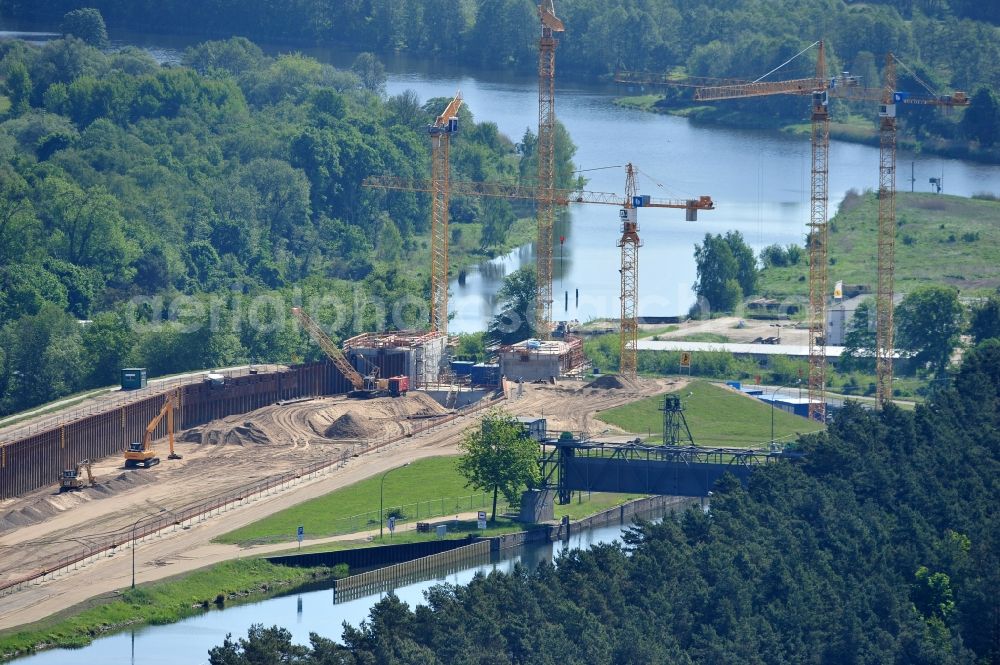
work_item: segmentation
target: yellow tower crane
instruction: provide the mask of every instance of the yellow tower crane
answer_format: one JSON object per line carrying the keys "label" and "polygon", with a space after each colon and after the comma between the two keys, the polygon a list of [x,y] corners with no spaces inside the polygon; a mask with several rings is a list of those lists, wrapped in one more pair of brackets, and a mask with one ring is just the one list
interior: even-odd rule
{"label": "yellow tower crane", "polygon": [[431,265],[431,287],[430,330],[447,334],[448,320],[448,242],[450,166],[450,136],[458,131],[458,112],[462,104],[461,91],[452,100],[445,109],[428,128],[432,146]]}
{"label": "yellow tower crane", "polygon": [[[696,89],[694,97],[698,100],[718,100],[782,94],[810,94],[812,98],[811,111],[811,167],[810,216],[808,224],[809,280],[808,336],[809,356],[808,393],[808,414],[811,420],[825,421],[826,349],[825,321],[828,283],[827,277],[829,138],[828,88],[837,84],[838,79],[826,79],[825,44],[820,40],[809,47],[818,46],[816,77],[781,81],[761,81],[701,87]],[[857,79],[846,79],[841,84],[853,84]]]}
{"label": "yellow tower crane", "polygon": [[[621,322],[620,333],[621,373],[634,378],[636,372],[636,361],[638,290],[638,249],[641,245],[638,233],[636,207],[651,207],[684,209],[688,221],[696,221],[698,210],[714,210],[714,204],[710,196],[684,200],[659,200],[636,195],[635,170],[631,163],[626,168],[626,194],[624,198],[619,194],[555,188],[548,189],[544,194],[554,206],[563,206],[573,203],[616,205],[621,207],[622,235],[618,243],[621,253]],[[474,196],[537,201],[542,194],[542,185],[533,186],[487,182],[452,181],[451,192],[458,196]],[[373,188],[408,191],[432,191],[433,184],[426,181],[388,176],[377,176],[364,179],[363,186]]]}
{"label": "yellow tower crane", "polygon": [[[877,397],[880,405],[891,398],[893,343],[893,289],[895,224],[896,106],[900,104],[934,105],[947,107],[968,106],[969,98],[963,91],[948,95],[914,96],[896,90],[896,58],[888,54],[882,88],[862,88],[857,78],[849,75],[826,78],[824,45],[819,41],[816,77],[773,82],[730,82],[723,85],[702,86],[668,76],[621,72],[615,78],[621,82],[639,82],[672,85],[695,85],[694,99],[702,101],[782,94],[812,95],[812,136],[811,203],[809,243],[810,266],[809,287],[809,363],[809,416],[818,420],[825,419],[825,313],[827,292],[827,217],[829,162],[829,118],[827,104],[829,96],[851,101],[877,102],[879,106],[880,159],[879,166],[879,215],[877,251],[876,346]],[[932,92],[916,75],[910,72],[915,80]]]}
{"label": "yellow tower crane", "polygon": [[542,32],[539,44],[538,84],[539,88],[537,152],[538,164],[537,233],[536,252],[536,334],[543,339],[548,339],[552,330],[552,314],[553,232],[556,203],[554,199],[555,181],[555,129],[556,125],[554,88],[555,68],[555,51],[558,41],[553,34],[565,31],[562,21],[556,17],[553,0],[544,0],[537,6]]}

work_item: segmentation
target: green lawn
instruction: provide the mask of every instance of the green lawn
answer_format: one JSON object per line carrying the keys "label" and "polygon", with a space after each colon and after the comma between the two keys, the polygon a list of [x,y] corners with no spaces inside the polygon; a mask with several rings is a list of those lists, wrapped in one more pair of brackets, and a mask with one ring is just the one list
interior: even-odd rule
{"label": "green lawn", "polygon": [[[699,379],[678,393],[682,398],[685,417],[696,444],[704,446],[749,447],[765,444],[770,440],[771,406],[753,398],[738,394],[730,390]],[[662,440],[662,396],[653,396],[630,404],[601,412],[598,416],[600,420],[634,433],[645,435],[652,431],[654,440]],[[777,440],[818,429],[816,425],[803,418],[774,409],[774,433]]]}
{"label": "green lawn", "polygon": [[[219,537],[217,542],[234,543],[275,542],[295,539],[298,525],[304,526],[306,534],[311,538],[361,531],[378,526],[381,474],[290,508]],[[400,467],[385,476],[384,489],[384,507],[387,514],[393,507],[401,507],[404,515],[401,521],[413,521],[444,514],[453,514],[481,508],[488,498],[465,487],[465,480],[455,468],[459,457],[437,457],[417,461],[406,467]],[[475,494],[477,500],[471,501],[469,497]]]}
{"label": "green lawn", "polygon": [[[1000,246],[1000,202],[922,193],[898,192],[896,200],[897,229],[895,257],[895,290],[903,294],[920,285],[937,284],[954,285],[966,295],[989,293],[1000,286],[1000,264],[997,260],[996,247]],[[878,203],[874,193],[847,200],[830,223],[829,284],[842,280],[846,284],[876,285],[876,250]],[[759,292],[769,296],[807,295],[807,260],[796,266],[784,268],[768,268],[761,273]]]}
{"label": "green lawn", "polygon": [[675,332],[680,329],[678,325],[666,325],[668,326],[652,329],[640,329],[637,336],[641,339],[648,338],[663,334]]}
{"label": "green lawn", "polygon": [[[409,524],[391,534],[385,529],[381,538],[376,536],[370,540],[354,540],[336,541],[306,545],[300,549],[293,547],[273,555],[284,554],[346,550],[390,544],[404,544],[438,539],[435,532],[419,533]],[[640,494],[589,493],[574,493],[573,501],[565,505],[555,504],[554,515],[557,521],[567,514],[572,520],[582,519],[647,495]],[[489,537],[522,531],[530,527],[501,513],[506,503],[501,497],[496,521],[488,522],[488,527],[482,530],[478,529],[477,521],[468,519],[458,520],[441,517],[428,519],[432,524],[447,523],[448,527],[447,539],[461,539],[471,535]],[[485,508],[488,515],[491,506]]]}

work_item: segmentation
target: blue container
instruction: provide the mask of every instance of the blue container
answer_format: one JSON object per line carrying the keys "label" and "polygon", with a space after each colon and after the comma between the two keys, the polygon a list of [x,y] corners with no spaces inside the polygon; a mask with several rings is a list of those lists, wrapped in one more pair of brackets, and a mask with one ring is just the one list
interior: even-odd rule
{"label": "blue container", "polygon": [[495,386],[499,384],[500,369],[498,364],[492,364],[480,363],[474,365],[471,369],[471,383],[475,385]]}
{"label": "blue container", "polygon": [[741,390],[741,382],[737,381],[728,381],[727,380],[726,385],[736,390]]}
{"label": "blue container", "polygon": [[475,361],[452,361],[450,365],[453,373],[457,376],[467,376],[472,373],[472,369],[475,364]]}

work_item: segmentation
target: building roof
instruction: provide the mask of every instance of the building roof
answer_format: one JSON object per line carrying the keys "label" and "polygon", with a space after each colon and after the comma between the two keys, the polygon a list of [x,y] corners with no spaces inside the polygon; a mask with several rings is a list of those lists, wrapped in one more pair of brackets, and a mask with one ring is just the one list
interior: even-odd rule
{"label": "building roof", "polygon": [[[730,343],[677,341],[669,340],[639,340],[637,344],[637,350],[660,351],[687,351],[694,352],[723,351],[735,354],[752,355],[775,355],[809,357],[809,349],[808,345]],[[839,358],[844,350],[844,346],[825,346],[826,358]]]}

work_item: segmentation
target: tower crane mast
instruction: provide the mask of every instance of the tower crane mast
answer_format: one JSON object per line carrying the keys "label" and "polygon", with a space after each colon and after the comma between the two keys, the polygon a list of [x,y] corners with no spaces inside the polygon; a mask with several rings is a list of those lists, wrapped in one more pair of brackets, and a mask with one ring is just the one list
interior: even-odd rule
{"label": "tower crane mast", "polygon": [[[778,81],[741,83],[697,88],[694,97],[699,100],[717,100],[785,94],[810,94],[812,99],[811,110],[811,149],[810,216],[808,224],[809,280],[809,298],[808,321],[809,338],[808,413],[810,419],[825,421],[826,347],[825,323],[826,319],[828,215],[829,139],[828,89],[832,83],[826,76],[825,43],[819,40],[815,77]],[[843,83],[856,83],[856,78]]]}
{"label": "tower crane mast", "polygon": [[[664,200],[638,195],[635,180],[636,170],[630,162],[626,167],[626,192],[624,199],[620,194],[555,188],[544,189],[540,183],[536,186],[490,182],[451,181],[451,192],[459,196],[476,196],[537,201],[544,195],[554,205],[564,206],[572,203],[612,205],[619,206],[622,231],[618,246],[621,250],[620,285],[621,319],[620,330],[621,374],[631,377],[635,377],[637,368],[638,248],[642,245],[639,237],[636,209],[642,207],[684,209],[687,221],[696,221],[698,210],[714,210],[714,203],[710,196],[701,196],[696,199]],[[388,176],[367,177],[363,183],[364,187],[408,191],[432,191],[433,184],[426,181]]]}
{"label": "tower crane mast", "polygon": [[555,186],[555,162],[554,151],[556,118],[554,86],[555,68],[555,51],[558,41],[553,34],[565,31],[562,21],[556,17],[553,0],[544,0],[537,6],[542,31],[539,43],[538,84],[539,91],[537,152],[538,164],[537,232],[536,253],[536,278],[537,289],[535,318],[537,335],[543,339],[548,339],[552,329],[552,315],[553,231],[555,212],[554,190]]}
{"label": "tower crane mast", "polygon": [[431,263],[431,287],[430,330],[447,334],[448,318],[448,249],[449,236],[448,232],[450,187],[450,136],[458,131],[458,120],[457,115],[463,101],[460,91],[452,100],[445,109],[428,128],[432,146]]}

